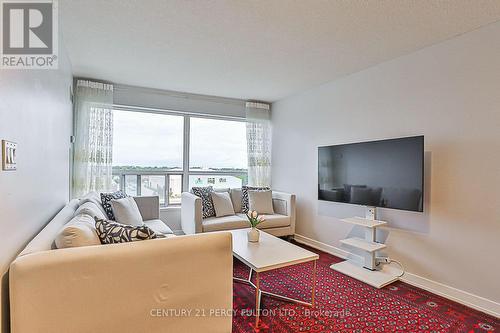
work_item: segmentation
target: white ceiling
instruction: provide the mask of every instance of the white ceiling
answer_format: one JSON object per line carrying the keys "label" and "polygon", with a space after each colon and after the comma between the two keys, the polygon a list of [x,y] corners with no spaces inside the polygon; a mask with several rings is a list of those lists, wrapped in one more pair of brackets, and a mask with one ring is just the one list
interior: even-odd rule
{"label": "white ceiling", "polygon": [[360,70],[477,28],[500,19],[500,0],[345,0],[341,1],[299,0],[216,0],[168,0],[66,0],[60,1],[61,31],[76,75],[131,85],[228,97],[274,101],[308,88]]}

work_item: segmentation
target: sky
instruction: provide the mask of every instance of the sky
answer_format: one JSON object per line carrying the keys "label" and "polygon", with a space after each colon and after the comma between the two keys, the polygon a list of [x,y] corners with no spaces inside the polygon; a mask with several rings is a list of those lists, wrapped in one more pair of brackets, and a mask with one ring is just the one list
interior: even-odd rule
{"label": "sky", "polygon": [[[183,117],[179,116],[126,111],[114,111],[113,138],[113,165],[117,166],[132,165],[139,166],[182,167],[183,141]],[[190,121],[191,125],[190,134],[190,167],[221,168],[247,168],[247,163],[245,122],[230,121],[192,117]]]}

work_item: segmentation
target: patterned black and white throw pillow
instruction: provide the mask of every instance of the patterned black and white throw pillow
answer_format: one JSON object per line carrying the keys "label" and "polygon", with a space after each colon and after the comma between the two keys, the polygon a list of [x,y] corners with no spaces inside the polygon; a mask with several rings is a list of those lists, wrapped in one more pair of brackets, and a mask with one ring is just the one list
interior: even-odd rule
{"label": "patterned black and white throw pillow", "polygon": [[204,218],[212,217],[216,216],[215,210],[212,199],[211,194],[212,191],[213,193],[213,189],[212,185],[207,187],[193,187],[192,189],[192,193],[197,196],[201,198],[202,204],[203,219]]}
{"label": "patterned black and white throw pillow", "polygon": [[145,225],[139,226],[134,226],[124,225],[113,221],[109,221],[95,218],[95,225],[97,234],[102,244],[108,244],[130,242],[142,240],[154,239],[158,238],[162,238],[163,236],[157,234],[151,229]]}
{"label": "patterned black and white throw pillow", "polygon": [[127,197],[127,195],[122,191],[115,191],[117,192],[106,193],[102,193],[100,194],[101,198],[101,202],[104,209],[109,220],[115,220],[115,217],[112,208],[111,204],[111,200],[115,199],[119,199]]}
{"label": "patterned black and white throw pillow", "polygon": [[242,209],[242,213],[246,214],[249,210],[249,205],[248,190],[263,191],[268,191],[271,189],[268,187],[260,187],[246,186],[242,186],[242,201],[241,205]]}

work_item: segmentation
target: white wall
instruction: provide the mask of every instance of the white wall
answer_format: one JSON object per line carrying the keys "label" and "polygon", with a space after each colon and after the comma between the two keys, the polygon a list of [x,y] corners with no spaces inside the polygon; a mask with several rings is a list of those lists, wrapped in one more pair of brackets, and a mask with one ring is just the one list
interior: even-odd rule
{"label": "white wall", "polygon": [[297,194],[297,233],[317,241],[340,248],[339,240],[359,231],[338,219],[365,213],[364,209],[349,205],[317,201],[317,146],[335,144],[425,134],[426,166],[426,197],[425,214],[381,209],[379,218],[389,221],[388,253],[405,264],[411,273],[500,303],[500,267],[499,263],[500,243],[500,22],[458,37],[309,90],[273,104],[273,187],[278,190],[289,191]]}
{"label": "white wall", "polygon": [[18,143],[17,160],[17,171],[0,171],[0,228],[2,232],[2,238],[0,242],[0,268],[2,276],[1,303],[2,314],[1,331],[7,331],[7,305],[8,300],[7,271],[10,263],[25,245],[65,204],[69,197],[69,171],[70,137],[72,130],[72,108],[70,98],[70,87],[72,83],[71,65],[60,46],[59,70],[0,70],[0,139],[7,139]]}

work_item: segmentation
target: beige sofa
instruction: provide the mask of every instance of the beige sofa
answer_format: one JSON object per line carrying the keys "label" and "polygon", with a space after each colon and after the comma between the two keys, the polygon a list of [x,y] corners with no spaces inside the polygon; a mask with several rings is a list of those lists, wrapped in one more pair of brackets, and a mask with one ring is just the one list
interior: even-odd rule
{"label": "beige sofa", "polygon": [[[62,333],[95,332],[230,332],[232,324],[231,316],[232,302],[232,242],[230,233],[216,233],[201,235],[172,237],[127,243],[59,249],[54,249],[54,240],[59,231],[75,214],[83,201],[75,199],[68,203],[26,247],[11,265],[9,275],[11,333],[38,332]],[[148,224],[167,231],[163,222],[157,220],[159,208],[157,198],[137,198],[137,202],[144,219],[153,221]],[[209,315],[213,309],[227,310],[226,315]],[[207,316],[199,316],[204,310]]]}
{"label": "beige sofa", "polygon": [[[202,218],[202,203],[201,198],[189,192],[183,192],[181,199],[181,223],[184,234],[191,234],[245,228],[249,227],[248,221],[245,214],[241,213],[241,200],[242,194],[241,189],[218,189],[214,191],[222,192],[229,191],[236,214],[231,216]],[[264,215],[266,221],[260,224],[258,228],[276,236],[293,236],[295,232],[295,195],[276,191],[272,191],[274,215]]]}

